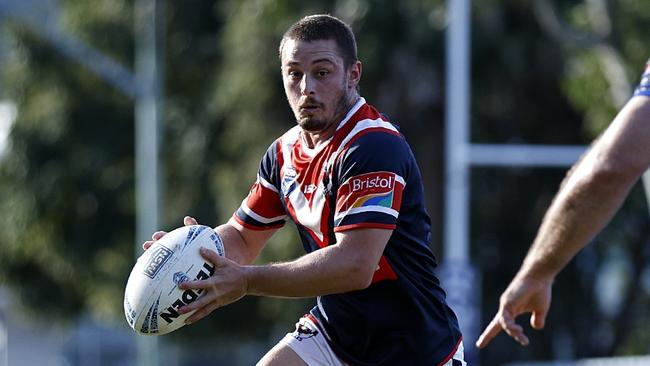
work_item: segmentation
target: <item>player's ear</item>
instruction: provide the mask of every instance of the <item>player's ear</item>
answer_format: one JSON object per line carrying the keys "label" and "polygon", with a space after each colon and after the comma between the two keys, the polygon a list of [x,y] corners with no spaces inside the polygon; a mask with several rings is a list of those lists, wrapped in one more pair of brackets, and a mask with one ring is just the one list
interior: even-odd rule
{"label": "player's ear", "polygon": [[348,87],[351,88],[356,88],[358,85],[360,81],[362,72],[362,65],[360,61],[357,61],[349,67],[347,72],[348,74]]}

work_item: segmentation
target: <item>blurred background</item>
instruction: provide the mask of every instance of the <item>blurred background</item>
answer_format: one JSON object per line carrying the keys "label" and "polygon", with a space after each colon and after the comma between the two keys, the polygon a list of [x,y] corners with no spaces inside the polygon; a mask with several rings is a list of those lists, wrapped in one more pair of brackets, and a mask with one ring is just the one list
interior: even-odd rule
{"label": "blurred background", "polygon": [[[173,230],[187,213],[205,224],[216,225],[228,219],[253,182],[260,157],[274,138],[295,124],[282,89],[276,48],[287,26],[306,14],[329,13],[349,22],[356,33],[363,70],[361,94],[395,121],[411,144],[423,172],[428,210],[433,220],[432,247],[441,263],[450,298],[455,298],[466,333],[465,346],[472,365],[555,364],[602,357],[650,355],[650,218],[643,186],[639,183],[611,224],[557,277],[552,308],[544,331],[528,331],[532,343],[524,349],[503,334],[481,353],[473,345],[477,334],[496,312],[500,295],[520,265],[544,213],[575,155],[558,164],[499,163],[499,158],[467,168],[467,254],[464,259],[469,276],[445,273],[445,262],[456,243],[445,235],[448,189],[445,185],[450,166],[446,134],[455,122],[446,102],[450,85],[448,44],[449,14],[457,0],[222,0],[218,1],[106,0],[0,0],[0,365],[252,365],[310,308],[314,299],[294,300],[249,297],[219,310],[205,320],[153,341],[134,335],[123,318],[123,289],[142,241],[155,229]],[[581,151],[606,127],[634,89],[650,51],[650,2],[634,0],[483,0],[469,2],[469,39],[468,143],[505,146],[559,146]],[[291,225],[286,225],[265,249],[259,262],[294,258],[303,250]]]}

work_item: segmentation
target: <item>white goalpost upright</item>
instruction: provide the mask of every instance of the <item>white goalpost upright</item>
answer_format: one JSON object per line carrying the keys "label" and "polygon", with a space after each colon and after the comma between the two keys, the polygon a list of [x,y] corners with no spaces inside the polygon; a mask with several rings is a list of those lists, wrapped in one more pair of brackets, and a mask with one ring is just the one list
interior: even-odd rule
{"label": "white goalpost upright", "polygon": [[[135,253],[136,259],[142,252],[141,243],[149,239],[151,234],[160,228],[160,214],[162,206],[162,162],[160,158],[161,137],[163,128],[164,76],[164,58],[163,41],[165,32],[164,21],[164,0],[136,0],[134,6],[135,21],[134,28],[136,49],[135,56],[135,77],[139,88],[135,102],[135,130],[136,152],[135,157],[136,179],[136,234]],[[156,337],[136,336],[138,366],[154,366],[160,364],[160,340]]]}

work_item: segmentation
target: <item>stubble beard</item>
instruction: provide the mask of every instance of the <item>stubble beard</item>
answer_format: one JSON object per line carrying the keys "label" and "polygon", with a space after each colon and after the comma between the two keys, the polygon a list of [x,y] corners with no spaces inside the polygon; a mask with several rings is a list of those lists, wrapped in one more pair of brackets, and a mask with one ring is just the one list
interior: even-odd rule
{"label": "stubble beard", "polygon": [[[317,118],[310,116],[303,117],[297,116],[297,121],[300,127],[304,130],[311,133],[316,133],[324,131],[329,128],[334,124],[338,124],[343,118],[351,106],[351,101],[352,99],[349,93],[344,88],[343,91],[336,100],[334,113],[331,119],[321,118]],[[344,80],[344,86],[346,83]]]}
{"label": "stubble beard", "polygon": [[330,127],[334,124],[340,122],[344,115],[347,111],[348,107],[347,96],[343,93],[337,100],[335,104],[335,112],[331,118],[321,118],[309,116],[303,117],[298,120],[298,124],[300,125],[302,129],[308,132],[315,133],[323,131]]}

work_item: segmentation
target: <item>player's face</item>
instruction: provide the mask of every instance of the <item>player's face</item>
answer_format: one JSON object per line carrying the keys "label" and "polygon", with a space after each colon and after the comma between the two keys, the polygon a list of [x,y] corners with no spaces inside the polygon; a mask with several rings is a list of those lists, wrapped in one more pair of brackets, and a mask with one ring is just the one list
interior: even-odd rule
{"label": "player's face", "polygon": [[335,40],[321,40],[310,42],[287,39],[282,49],[281,55],[283,82],[288,101],[298,123],[305,131],[313,133],[322,133],[329,129],[334,130],[347,111],[356,100],[356,88],[360,75],[360,62],[345,70],[343,58],[339,54]]}

